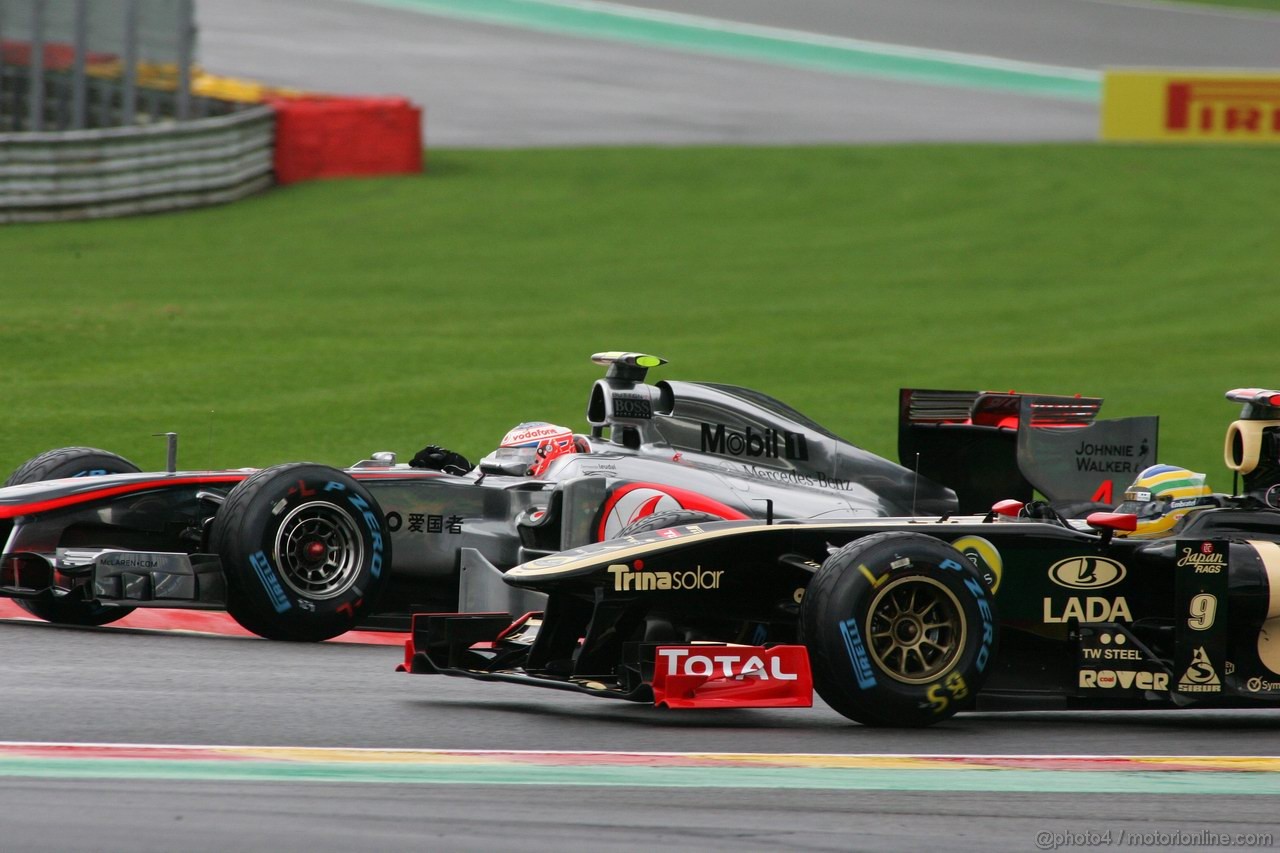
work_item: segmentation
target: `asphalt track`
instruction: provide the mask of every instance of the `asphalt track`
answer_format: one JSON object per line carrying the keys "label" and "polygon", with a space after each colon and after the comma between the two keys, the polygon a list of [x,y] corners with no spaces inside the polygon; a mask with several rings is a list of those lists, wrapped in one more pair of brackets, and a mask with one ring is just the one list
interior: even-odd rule
{"label": "asphalt track", "polygon": [[[5,742],[232,746],[238,749],[138,755],[0,745],[0,846],[5,850],[581,850],[628,850],[659,845],[701,850],[1014,850],[1087,845],[1219,849],[1204,833],[1266,832],[1280,839],[1275,766],[1249,770],[1211,761],[1094,772],[1053,756],[1280,756],[1280,714],[1265,712],[970,715],[915,733],[862,729],[822,706],[804,711],[665,712],[560,692],[395,674],[396,647],[340,643],[300,645],[144,629],[83,629],[0,621]],[[1019,62],[1055,67],[1021,71],[1086,84],[1108,64],[1274,65],[1280,17],[1085,0],[806,0],[647,0],[630,5],[731,21],[719,46],[658,44],[671,30],[623,40],[467,19],[454,2],[449,16],[336,0],[202,0],[203,63],[212,70],[313,90],[406,94],[427,105],[431,145],[508,146],[579,144],[1091,139],[1097,110],[1087,93],[1013,85],[1017,73],[986,86],[980,70]],[[1050,756],[978,770],[899,766],[885,754]],[[720,752],[786,765],[761,788],[743,767],[716,765]],[[921,54],[946,80],[913,81],[896,45],[960,55]],[[827,54],[794,48],[792,36],[739,30],[742,25],[828,35]],[[370,769],[349,754],[305,749],[446,750],[385,755]],[[251,747],[304,747],[287,761],[255,759]],[[691,754],[714,765],[683,781],[672,767]],[[490,750],[553,752],[539,762]],[[590,760],[563,754],[599,750]]]}
{"label": "asphalt track", "polygon": [[674,712],[552,691],[394,673],[400,650],[386,646],[275,643],[256,639],[4,622],[0,629],[6,664],[0,671],[6,742],[236,746],[451,751],[389,776],[326,775],[326,752],[303,756],[279,773],[210,774],[170,758],[146,772],[88,760],[59,771],[47,758],[22,765],[0,755],[0,825],[5,849],[30,850],[377,850],[446,849],[620,850],[659,844],[698,849],[1034,849],[1038,832],[1270,832],[1280,840],[1277,761],[1265,772],[1194,773],[1185,757],[1172,772],[1155,765],[1105,776],[1034,766],[978,771],[854,767],[836,787],[784,774],[757,788],[736,769],[714,768],[692,779],[646,779],[633,767],[609,777],[540,773],[518,758],[477,778],[461,772],[478,751],[641,753],[639,771],[664,770],[682,754],[754,753],[785,762],[824,766],[853,760],[844,756],[893,754],[1075,756],[1079,755],[1280,756],[1280,714],[1264,712],[1149,712],[1102,715],[1063,713],[969,715],[921,732],[858,728],[822,705],[811,710]]}
{"label": "asphalt track", "polygon": [[[402,94],[426,106],[429,146],[501,147],[654,143],[735,144],[950,140],[1087,140],[1096,137],[1098,70],[1109,65],[1275,66],[1280,42],[1280,15],[1188,10],[1175,6],[1113,4],[1091,0],[930,0],[920,2],[819,0],[779,3],[762,0],[652,0],[620,7],[570,0],[275,0],[204,0],[199,9],[202,61],[210,70],[304,89],[361,94]],[[1049,66],[1021,70],[1083,83],[1095,93],[1008,85],[1010,62]],[[992,67],[1002,69],[1003,82],[982,78]],[[669,15],[672,10],[698,16],[695,22]]]}

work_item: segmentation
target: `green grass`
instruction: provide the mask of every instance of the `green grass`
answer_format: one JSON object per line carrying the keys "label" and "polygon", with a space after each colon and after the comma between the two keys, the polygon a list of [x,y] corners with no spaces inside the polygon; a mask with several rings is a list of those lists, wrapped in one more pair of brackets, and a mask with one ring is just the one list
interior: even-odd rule
{"label": "green grass", "polygon": [[896,391],[901,386],[1030,390],[1105,395],[1104,415],[1161,414],[1163,459],[1210,471],[1218,489],[1229,487],[1220,462],[1223,430],[1237,411],[1221,394],[1235,386],[1280,387],[1275,345],[1280,317],[1280,150],[1069,146],[921,146],[778,149],[623,149],[511,152],[433,152],[423,177],[313,183],[281,189],[236,205],[180,214],[86,223],[0,227],[0,395],[6,403],[0,469],[49,448],[82,443],[114,449],[151,468],[163,465],[162,431],[182,434],[182,467],[260,466],[300,458],[345,465],[377,449],[408,453],[436,441],[478,458],[520,419],[548,419],[582,429],[588,386],[601,373],[586,357],[599,349],[636,349],[673,360],[655,375],[745,384],[772,393],[870,450],[896,459]]}
{"label": "green grass", "polygon": [[1275,11],[1280,11],[1280,0],[1178,0],[1178,2],[1184,2],[1196,5],[1206,5],[1252,9]]}

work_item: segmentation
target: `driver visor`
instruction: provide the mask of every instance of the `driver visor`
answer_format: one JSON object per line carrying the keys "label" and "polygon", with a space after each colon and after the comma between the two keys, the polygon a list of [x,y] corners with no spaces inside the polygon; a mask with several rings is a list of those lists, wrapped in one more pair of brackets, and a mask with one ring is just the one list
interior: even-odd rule
{"label": "driver visor", "polygon": [[[1117,513],[1134,515],[1141,519],[1157,518],[1165,514],[1169,507],[1168,502],[1159,500],[1132,500],[1128,499],[1121,502],[1113,511]],[[1127,499],[1130,494],[1126,494]]]}

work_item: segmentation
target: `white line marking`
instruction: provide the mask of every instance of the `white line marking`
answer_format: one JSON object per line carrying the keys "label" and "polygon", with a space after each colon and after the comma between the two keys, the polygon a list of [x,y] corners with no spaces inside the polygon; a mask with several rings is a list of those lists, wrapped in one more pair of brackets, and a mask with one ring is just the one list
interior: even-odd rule
{"label": "white line marking", "polygon": [[769,753],[685,751],[535,750],[498,749],[420,749],[408,748],[229,745],[102,743],[0,741],[0,748],[43,747],[152,750],[250,750],[363,753],[389,753],[435,755],[493,755],[645,757],[680,757],[866,759],[1033,760],[1142,760],[1200,761],[1271,760],[1280,757],[1268,755],[1200,755],[1063,754],[877,753]]}
{"label": "white line marking", "polygon": [[689,14],[634,7],[602,0],[531,0],[538,5],[563,7],[582,11],[703,29],[711,31],[745,35],[811,45],[861,51],[883,55],[954,63],[977,67],[1072,78],[1089,81],[1101,80],[1101,74],[1097,70],[1022,61],[986,55],[886,43],[839,36],[833,36],[786,28],[737,22]]}

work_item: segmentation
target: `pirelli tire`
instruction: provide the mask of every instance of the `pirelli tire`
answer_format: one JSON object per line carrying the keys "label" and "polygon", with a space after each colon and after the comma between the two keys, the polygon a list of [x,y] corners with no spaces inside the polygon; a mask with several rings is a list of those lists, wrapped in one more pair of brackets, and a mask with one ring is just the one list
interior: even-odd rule
{"label": "pirelli tire", "polygon": [[630,523],[616,533],[613,538],[621,538],[673,527],[716,521],[724,521],[722,517],[707,512],[692,510],[679,509],[653,513]]}
{"label": "pirelli tire", "polygon": [[[125,473],[139,473],[140,469],[126,458],[102,449],[86,447],[67,447],[44,452],[23,463],[3,482],[5,487],[56,479],[86,477]],[[101,626],[117,621],[132,612],[135,608],[104,605],[94,600],[64,596],[36,599],[15,599],[16,603],[29,613],[49,622],[81,626]]]}
{"label": "pirelli tire", "polygon": [[389,581],[392,547],[384,516],[374,497],[348,474],[326,466],[310,463],[292,463],[258,471],[233,489],[215,519],[209,545],[220,557],[227,580],[227,610],[243,627],[265,638],[295,641],[320,641],[340,635],[358,624],[374,607]]}
{"label": "pirelli tire", "polygon": [[4,487],[56,479],[124,473],[139,473],[141,469],[123,457],[108,451],[87,447],[68,447],[43,452],[19,466],[4,482]]}
{"label": "pirelli tire", "polygon": [[815,689],[832,708],[853,720],[869,726],[922,727],[937,723],[970,706],[991,668],[996,649],[998,624],[991,594],[978,570],[958,551],[942,541],[922,534],[889,532],[866,537],[844,546],[826,560],[805,592],[801,608],[801,635],[809,650]]}

